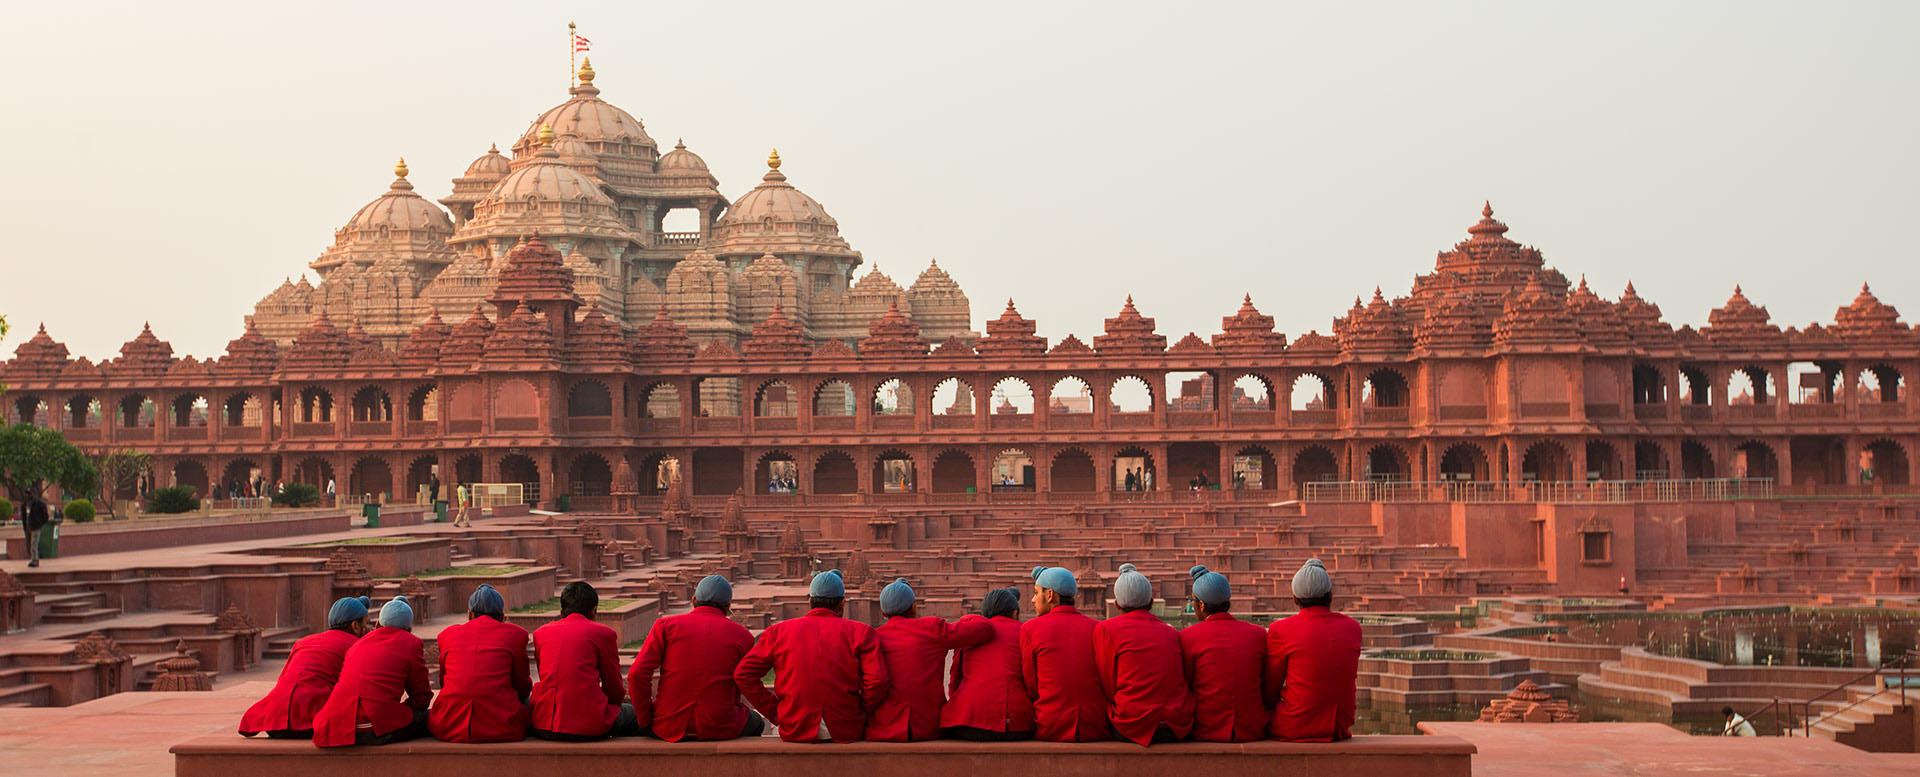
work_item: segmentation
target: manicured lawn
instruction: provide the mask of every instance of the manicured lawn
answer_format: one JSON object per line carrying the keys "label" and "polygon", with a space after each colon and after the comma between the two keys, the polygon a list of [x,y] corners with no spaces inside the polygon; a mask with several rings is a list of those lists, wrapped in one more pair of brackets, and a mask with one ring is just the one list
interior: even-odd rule
{"label": "manicured lawn", "polygon": [[[558,596],[543,601],[513,609],[511,613],[522,614],[536,614],[557,611],[560,607],[560,602]],[[599,602],[598,608],[603,612],[632,604],[638,599],[604,599]],[[641,644],[637,642],[630,646],[636,648]]]}
{"label": "manicured lawn", "polygon": [[419,571],[414,573],[415,577],[428,578],[463,576],[502,576],[528,570],[534,568],[523,566],[460,566]]}
{"label": "manicured lawn", "polygon": [[383,545],[404,543],[427,538],[421,537],[393,536],[385,537],[366,537],[308,543],[303,544],[298,547],[306,547],[340,545]]}

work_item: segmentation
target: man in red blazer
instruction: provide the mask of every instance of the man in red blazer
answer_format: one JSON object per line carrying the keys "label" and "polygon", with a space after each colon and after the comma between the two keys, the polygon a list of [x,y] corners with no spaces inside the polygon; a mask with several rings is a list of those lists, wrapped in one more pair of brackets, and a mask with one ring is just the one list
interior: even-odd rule
{"label": "man in red blazer", "polygon": [[1227,578],[1202,566],[1192,566],[1192,604],[1199,621],[1180,632],[1182,651],[1195,699],[1193,740],[1221,742],[1256,741],[1265,737],[1269,716],[1263,697],[1266,630],[1235,618],[1230,614],[1231,590]]}
{"label": "man in red blazer", "polygon": [[[810,611],[802,617],[780,622],[766,629],[733,673],[740,692],[778,724],[782,740],[793,742],[854,742],[864,740],[867,712],[877,707],[888,691],[889,678],[874,629],[862,623],[841,617],[845,597],[844,584],[837,569],[815,575],[810,584]],[[770,693],[760,681],[770,668],[776,673],[774,690]]]}
{"label": "man in red blazer", "polygon": [[611,628],[596,622],[598,593],[584,581],[574,581],[563,589],[560,599],[562,617],[537,629],[532,636],[540,675],[531,692],[532,709],[530,734],[538,738],[557,741],[589,741],[612,736],[630,736],[642,733],[633,705],[624,703],[625,691],[618,665],[618,637]]}
{"label": "man in red blazer", "polygon": [[982,644],[995,634],[991,625],[979,618],[950,625],[939,617],[918,617],[913,589],[900,577],[881,590],[880,610],[889,619],[876,630],[890,683],[886,697],[868,715],[867,734],[868,741],[918,741],[938,738],[945,693],[941,681],[948,651]]}
{"label": "man in red blazer", "polygon": [[313,719],[328,698],[339,677],[347,651],[366,630],[367,601],[350,597],[337,600],[329,610],[327,630],[304,637],[295,643],[272,691],[246,711],[239,726],[239,734],[250,737],[261,732],[274,739],[312,739]]}
{"label": "man in red blazer", "polygon": [[1093,642],[1096,625],[1092,619],[1078,612],[1074,605],[1078,584],[1071,572],[1061,567],[1034,567],[1034,603],[1037,616],[1022,625],[1019,639],[1024,684],[1035,705],[1036,739],[1051,741],[1099,741],[1110,739],[1105,698],[1094,662]]}
{"label": "man in red blazer", "polygon": [[1123,564],[1114,585],[1114,600],[1123,613],[1097,624],[1094,641],[1095,661],[1108,702],[1109,721],[1120,737],[1144,746],[1157,742],[1175,742],[1185,739],[1191,729],[1193,702],[1184,666],[1178,632],[1154,616],[1150,610],[1154,597],[1151,582],[1131,564]]}
{"label": "man in red blazer", "polygon": [[[698,740],[709,741],[761,736],[766,721],[746,706],[733,679],[738,663],[755,645],[750,631],[728,618],[732,594],[729,581],[719,575],[710,575],[701,580],[694,591],[692,612],[656,619],[628,676],[628,691],[640,723],[649,725],[653,735],[667,741]],[[657,693],[652,682],[656,670],[660,676]]]}
{"label": "man in red blazer", "polygon": [[1026,691],[1021,670],[1019,606],[1020,592],[1015,587],[991,590],[983,599],[980,614],[964,616],[959,623],[978,622],[989,624],[993,630],[992,636],[981,644],[956,650],[950,671],[947,700],[941,711],[942,734],[954,738],[975,741],[1017,741],[1031,738],[1035,727],[1033,703]]}
{"label": "man in red blazer", "polygon": [[321,747],[385,744],[428,735],[427,712],[432,698],[421,640],[411,633],[413,612],[404,597],[396,597],[381,608],[378,628],[358,639],[346,654],[339,679],[314,721],[314,745]]}
{"label": "man in red blazer", "polygon": [[437,638],[443,687],[429,714],[430,730],[437,739],[452,742],[501,742],[524,740],[529,722],[528,698],[531,690],[527,652],[529,635],[522,627],[504,621],[504,598],[492,585],[482,584],[469,598],[468,621],[444,629]]}
{"label": "man in red blazer", "polygon": [[1319,559],[1309,559],[1295,575],[1290,586],[1300,612],[1272,624],[1268,629],[1265,677],[1266,696],[1277,701],[1268,730],[1271,737],[1293,741],[1338,741],[1350,738],[1356,710],[1357,667],[1362,645],[1360,624],[1345,615],[1331,611],[1332,580]]}

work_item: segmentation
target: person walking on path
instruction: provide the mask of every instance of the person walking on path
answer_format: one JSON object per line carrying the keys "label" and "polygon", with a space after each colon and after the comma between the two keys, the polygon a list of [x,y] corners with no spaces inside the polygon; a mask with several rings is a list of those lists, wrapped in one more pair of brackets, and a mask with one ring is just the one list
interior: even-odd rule
{"label": "person walking on path", "polygon": [[41,562],[39,535],[49,521],[49,513],[46,504],[38,493],[33,493],[22,507],[22,524],[25,534],[29,567],[38,567]]}
{"label": "person walking on path", "polygon": [[454,522],[455,527],[471,528],[471,524],[469,514],[469,508],[472,496],[469,484],[460,484],[455,490],[458,506]]}

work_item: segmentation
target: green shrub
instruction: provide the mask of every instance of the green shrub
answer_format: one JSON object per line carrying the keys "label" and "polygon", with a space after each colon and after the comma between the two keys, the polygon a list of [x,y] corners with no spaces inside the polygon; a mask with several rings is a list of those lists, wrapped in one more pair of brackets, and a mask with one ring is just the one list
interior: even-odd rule
{"label": "green shrub", "polygon": [[274,504],[292,507],[300,507],[318,504],[320,500],[319,488],[313,484],[299,483],[287,483],[271,498]]}
{"label": "green shrub", "polygon": [[149,512],[163,514],[174,514],[199,510],[200,504],[193,487],[182,485],[174,485],[153,490],[149,495]]}
{"label": "green shrub", "polygon": [[17,519],[16,509],[13,503],[4,497],[0,497],[0,521]]}
{"label": "green shrub", "polygon": [[65,518],[72,521],[84,523],[93,521],[95,514],[95,508],[88,499],[75,499],[67,504],[64,509]]}

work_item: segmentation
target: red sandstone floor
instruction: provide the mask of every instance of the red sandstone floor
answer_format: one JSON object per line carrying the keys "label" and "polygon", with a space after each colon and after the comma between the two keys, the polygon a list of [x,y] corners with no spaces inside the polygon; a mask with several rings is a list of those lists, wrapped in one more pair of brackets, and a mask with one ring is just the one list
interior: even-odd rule
{"label": "red sandstone floor", "polygon": [[1504,724],[1464,723],[1422,723],[1422,730],[1467,739],[1479,749],[1472,762],[1475,777],[1584,777],[1588,775],[1667,777],[1687,775],[1714,775],[1772,777],[1909,777],[1920,774],[1920,754],[1873,754],[1823,739],[1695,737],[1656,723]]}

